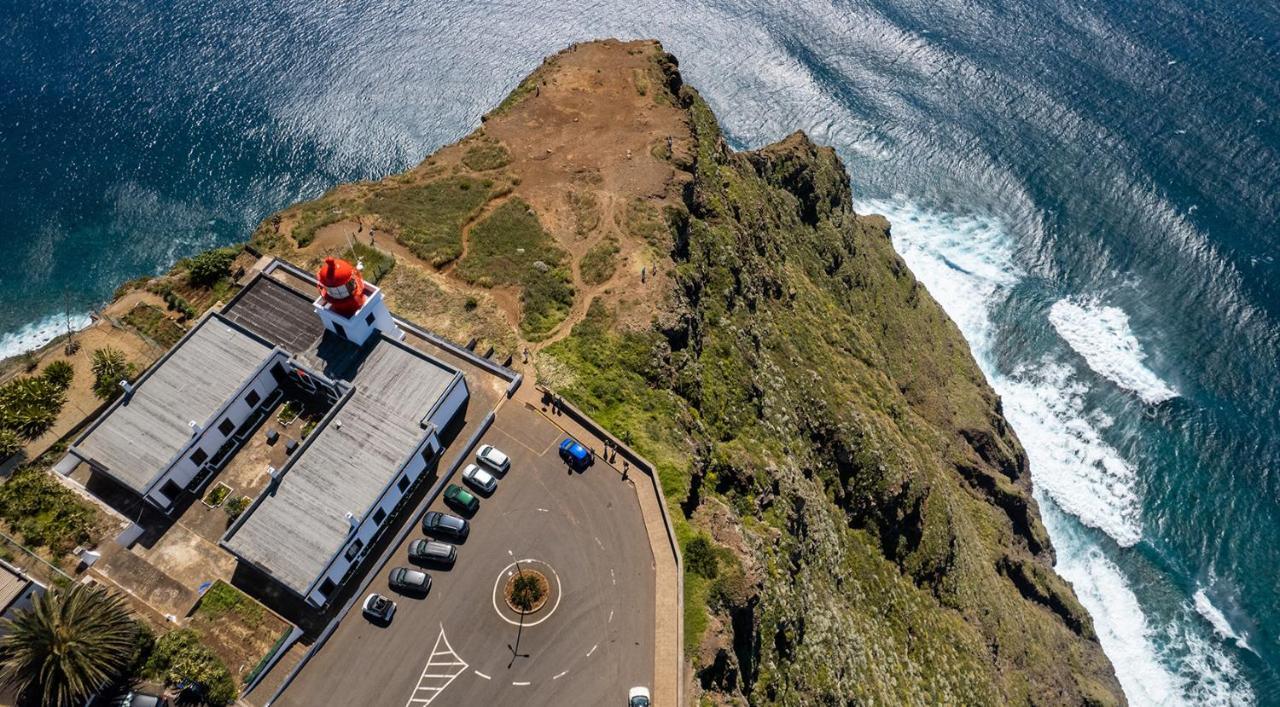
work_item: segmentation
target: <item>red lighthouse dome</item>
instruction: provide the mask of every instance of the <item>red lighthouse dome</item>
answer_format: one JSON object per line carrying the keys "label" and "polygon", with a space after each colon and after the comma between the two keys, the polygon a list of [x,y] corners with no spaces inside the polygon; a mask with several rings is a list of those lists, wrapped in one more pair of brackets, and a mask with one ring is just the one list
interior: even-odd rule
{"label": "red lighthouse dome", "polygon": [[364,284],[359,271],[348,262],[340,258],[326,257],[317,274],[320,293],[333,312],[347,318],[358,312],[365,300]]}

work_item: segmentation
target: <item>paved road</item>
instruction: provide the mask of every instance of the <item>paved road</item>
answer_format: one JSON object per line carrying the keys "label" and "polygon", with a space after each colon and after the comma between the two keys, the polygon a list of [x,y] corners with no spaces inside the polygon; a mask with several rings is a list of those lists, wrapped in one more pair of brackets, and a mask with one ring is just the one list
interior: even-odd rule
{"label": "paved road", "polygon": [[[457,564],[451,571],[429,570],[435,584],[425,600],[398,596],[389,591],[386,577],[392,566],[409,564],[401,546],[369,588],[396,598],[399,607],[394,621],[386,629],[372,625],[354,609],[278,700],[277,705],[386,705],[396,707],[427,707],[431,705],[519,705],[622,704],[629,686],[652,683],[654,671],[654,564],[634,489],[610,469],[597,467],[582,474],[570,473],[556,455],[558,430],[539,414],[513,401],[500,409],[495,424],[481,441],[494,444],[512,456],[512,467],[491,499],[482,498],[468,541],[459,547]],[[560,602],[527,618],[524,628],[508,622],[494,606],[494,586],[518,559],[549,564],[560,587]]]}

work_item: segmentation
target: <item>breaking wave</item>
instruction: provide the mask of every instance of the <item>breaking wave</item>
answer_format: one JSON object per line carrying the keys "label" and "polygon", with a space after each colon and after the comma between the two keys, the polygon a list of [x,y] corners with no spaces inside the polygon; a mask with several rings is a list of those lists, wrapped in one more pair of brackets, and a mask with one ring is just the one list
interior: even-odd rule
{"label": "breaking wave", "polygon": [[1176,397],[1179,393],[1145,365],[1146,354],[1130,327],[1129,319],[1125,312],[1117,307],[1104,305],[1093,299],[1081,298],[1065,298],[1052,305],[1048,317],[1055,329],[1071,348],[1083,357],[1091,369],[1119,386],[1135,393],[1145,402],[1154,405]]}
{"label": "breaking wave", "polygon": [[1106,533],[1122,548],[1137,544],[1142,536],[1138,470],[1102,437],[1111,420],[1086,408],[1088,385],[1068,363],[1047,355],[1005,372],[997,369],[995,350],[997,340],[993,313],[1028,276],[1014,262],[1012,239],[998,218],[964,216],[924,209],[900,198],[859,203],[858,211],[884,214],[890,219],[894,246],[962,331],[984,373],[1003,400],[1005,415],[1025,445],[1046,526],[1058,550],[1057,570],[1070,582],[1093,618],[1102,648],[1112,661],[1126,695],[1132,704],[1250,704],[1254,700],[1233,659],[1196,631],[1196,617],[1190,606],[1176,616],[1151,617],[1145,612],[1124,573],[1075,520]]}
{"label": "breaking wave", "polygon": [[[65,317],[61,314],[50,316],[42,320],[28,324],[12,332],[0,336],[0,360],[15,356],[41,348],[58,336],[67,332],[67,322]],[[77,332],[90,324],[89,315],[77,314],[71,317],[71,328]]]}

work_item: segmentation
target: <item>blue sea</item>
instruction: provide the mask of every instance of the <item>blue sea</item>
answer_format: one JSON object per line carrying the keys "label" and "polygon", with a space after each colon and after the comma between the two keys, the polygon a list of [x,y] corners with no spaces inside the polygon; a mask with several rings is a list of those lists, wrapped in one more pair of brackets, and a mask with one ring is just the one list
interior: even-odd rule
{"label": "blue sea", "polygon": [[858,209],[888,215],[899,252],[959,325],[997,391],[1030,456],[1037,496],[1057,549],[1057,566],[1092,613],[1102,644],[1133,704],[1280,704],[1280,37],[1280,7],[1273,3],[1172,0],[709,1],[415,2],[411,0],[54,0],[10,0],[0,27],[0,241],[7,273],[0,305],[0,355],[34,347],[58,330],[65,310],[82,318],[126,278],[160,271],[185,254],[245,239],[262,216],[341,182],[392,174],[463,135],[545,55],[575,41],[605,36],[660,38],[716,111],[736,148],[760,147],[798,128],[837,148],[850,170]]}

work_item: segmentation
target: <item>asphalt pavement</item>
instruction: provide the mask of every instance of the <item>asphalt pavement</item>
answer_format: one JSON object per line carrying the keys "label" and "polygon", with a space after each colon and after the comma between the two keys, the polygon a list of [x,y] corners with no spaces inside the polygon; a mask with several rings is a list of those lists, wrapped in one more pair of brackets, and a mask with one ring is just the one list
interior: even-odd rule
{"label": "asphalt pavement", "polygon": [[[654,563],[635,490],[614,471],[597,467],[580,473],[570,471],[555,453],[560,431],[537,412],[513,400],[499,409],[494,424],[479,442],[493,444],[510,455],[513,463],[490,498],[482,497],[467,540],[460,545],[453,569],[426,568],[434,583],[426,598],[402,596],[390,591],[386,577],[394,566],[410,566],[405,545],[423,534],[417,526],[370,584],[370,589],[391,597],[399,604],[394,620],[386,628],[374,625],[353,608],[274,705],[381,705],[412,707],[435,705],[570,705],[623,704],[629,686],[651,684],[654,673]],[[518,566],[540,569],[554,586],[546,607],[522,618],[502,604],[501,586]],[[447,510],[439,497],[430,510]],[[460,471],[451,481],[461,484]]]}

